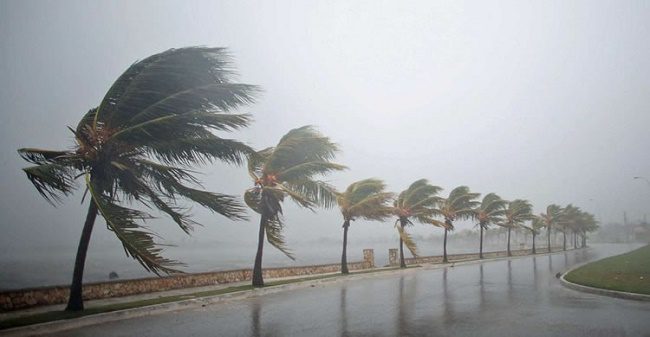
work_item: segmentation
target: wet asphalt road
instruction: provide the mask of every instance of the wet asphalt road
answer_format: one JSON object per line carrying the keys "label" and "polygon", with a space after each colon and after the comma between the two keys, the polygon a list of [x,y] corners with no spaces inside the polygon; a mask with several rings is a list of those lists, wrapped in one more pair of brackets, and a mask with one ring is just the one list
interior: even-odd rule
{"label": "wet asphalt road", "polygon": [[480,263],[436,269],[414,269],[356,280],[344,280],[253,298],[222,303],[206,307],[98,325],[60,333],[54,336],[500,336],[604,336],[650,336],[650,303],[624,300],[577,292],[563,287],[555,275],[579,263],[625,252],[638,246],[606,245],[579,251]]}

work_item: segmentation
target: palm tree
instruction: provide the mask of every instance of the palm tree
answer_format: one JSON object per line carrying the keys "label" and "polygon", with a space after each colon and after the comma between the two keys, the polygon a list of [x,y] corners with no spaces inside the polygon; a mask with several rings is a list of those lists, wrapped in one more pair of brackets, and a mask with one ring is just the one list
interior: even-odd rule
{"label": "palm tree", "polygon": [[155,208],[169,215],[182,230],[188,233],[196,223],[190,219],[186,209],[176,203],[178,197],[188,199],[230,219],[245,219],[245,209],[234,197],[205,191],[190,187],[199,183],[189,169],[198,164],[219,160],[239,165],[251,151],[249,147],[237,141],[218,137],[212,131],[229,131],[247,126],[250,121],[249,115],[228,113],[233,109],[252,102],[257,87],[231,82],[231,66],[225,48],[190,47],[170,50],[151,56],[130,66],[113,84],[99,105],[86,113],[75,129],[69,128],[75,136],[75,145],[71,150],[57,151],[26,148],[17,150],[23,158],[36,165],[24,169],[26,175],[43,197],[53,204],[74,191],[76,178],[84,177],[86,191],[90,198],[87,214],[78,247],[69,298],[66,310],[83,310],[82,281],[86,254],[94,223],[98,214],[104,218],[108,227],[123,244],[126,254],[137,260],[145,269],[156,274],[180,272],[173,268],[180,263],[162,257],[151,233],[136,221],[152,217],[147,213],[122,206],[122,202],[139,201],[148,208]]}
{"label": "palm tree", "polygon": [[523,228],[531,232],[532,236],[532,254],[536,254],[536,248],[535,241],[536,237],[540,232],[541,229],[545,227],[545,225],[542,218],[539,216],[532,215],[531,220],[531,225],[529,226],[522,225],[522,229]]}
{"label": "palm tree", "polygon": [[347,238],[350,222],[360,218],[367,220],[375,220],[379,221],[384,220],[393,214],[393,209],[389,203],[393,196],[391,192],[385,192],[386,187],[383,181],[376,179],[365,179],[351,184],[343,193],[337,193],[336,199],[344,219],[343,226],[344,231],[343,240],[343,246],[341,264],[341,271],[344,275],[349,273],[347,262]]}
{"label": "palm tree", "polygon": [[247,190],[244,197],[247,205],[261,216],[259,228],[257,252],[253,272],[252,285],[256,287],[264,286],[262,271],[263,246],[265,234],[269,243],[284,253],[287,257],[294,259],[290,251],[286,248],[282,231],[284,226],[282,218],[282,203],[287,196],[301,207],[313,210],[316,206],[331,207],[336,204],[334,188],[323,181],[315,180],[315,176],[324,175],[333,171],[342,170],[346,167],[331,162],[338,150],[338,146],[310,126],[304,126],[292,130],[282,137],[277,145],[257,152],[250,156],[248,164],[249,173],[254,182],[255,186]]}
{"label": "palm tree", "polygon": [[399,250],[400,248],[400,268],[406,268],[406,264],[404,259],[403,246],[405,244],[413,256],[417,256],[417,246],[405,229],[406,225],[413,225],[412,219],[424,224],[437,224],[433,218],[436,214],[435,207],[440,200],[437,194],[442,188],[429,184],[426,179],[420,179],[411,184],[408,188],[400,193],[394,203],[394,211],[397,216],[396,227],[399,233],[400,239]]}
{"label": "palm tree", "polygon": [[580,208],[569,204],[564,208],[560,223],[562,227],[561,232],[562,230],[563,236],[563,250],[566,251],[566,240],[567,242],[566,236],[567,232],[579,219],[581,212]]}
{"label": "palm tree", "polygon": [[555,204],[550,204],[552,205],[547,206],[546,213],[541,213],[540,216],[541,219],[547,232],[547,238],[548,252],[551,253],[551,230],[553,227],[557,228],[560,224],[561,219],[563,212],[563,208]]}
{"label": "palm tree", "polygon": [[479,202],[475,201],[480,195],[479,193],[472,193],[467,186],[459,186],[451,191],[447,199],[442,199],[439,205],[438,214],[444,217],[444,222],[443,226],[445,231],[444,233],[443,256],[443,263],[448,263],[447,252],[447,241],[448,231],[454,230],[453,221],[458,220],[466,220],[474,218],[476,214],[475,209],[479,204]]}
{"label": "palm tree", "polygon": [[483,199],[480,205],[474,209],[474,216],[478,221],[478,225],[480,229],[480,243],[479,258],[483,259],[483,231],[488,229],[489,224],[496,224],[502,222],[505,211],[506,204],[507,202],[494,193],[488,193]]}
{"label": "palm tree", "polygon": [[511,229],[522,226],[524,222],[531,219],[532,215],[532,206],[528,200],[517,199],[508,203],[505,213],[504,222],[500,225],[507,229],[507,256],[512,256],[511,253],[510,245]]}

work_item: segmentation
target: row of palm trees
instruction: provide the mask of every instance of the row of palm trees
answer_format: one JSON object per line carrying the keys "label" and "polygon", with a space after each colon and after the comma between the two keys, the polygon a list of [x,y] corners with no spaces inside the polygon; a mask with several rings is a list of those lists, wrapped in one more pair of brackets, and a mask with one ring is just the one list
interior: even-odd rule
{"label": "row of palm trees", "polygon": [[400,239],[399,251],[401,268],[406,268],[403,245],[406,245],[412,255],[417,256],[417,246],[405,228],[417,222],[442,228],[444,232],[443,247],[443,262],[447,264],[447,240],[448,232],[454,229],[454,220],[475,220],[480,231],[479,258],[483,259],[483,232],[491,225],[501,226],[507,230],[507,255],[511,256],[510,238],[512,229],[522,228],[531,232],[533,239],[532,253],[536,254],[535,238],[543,227],[547,229],[548,243],[549,250],[551,229],[559,230],[564,236],[563,250],[566,250],[566,233],[571,232],[574,236],[574,247],[578,246],[578,236],[582,239],[582,246],[586,246],[586,233],[597,229],[597,223],[593,215],[583,211],[571,204],[563,208],[556,205],[550,205],[545,213],[534,215],[529,201],[521,199],[506,201],[494,193],[489,193],[479,202],[480,193],[472,193],[467,186],[460,186],[453,189],[446,198],[437,196],[442,188],[429,184],[426,179],[417,180],[397,196],[391,204],[394,194],[385,191],[385,184],[379,179],[366,179],[352,184],[342,193],[335,192],[344,220],[344,234],[341,273],[348,273],[346,253],[347,233],[350,222],[358,218],[370,220],[385,220],[393,216],[397,218],[395,223]]}
{"label": "row of palm trees", "polygon": [[[147,212],[123,205],[137,201],[148,209],[156,209],[170,217],[184,232],[189,233],[197,223],[190,217],[187,200],[233,220],[248,220],[245,206],[234,196],[203,190],[193,170],[197,165],[218,161],[238,165],[247,164],[253,187],[244,192],[244,203],[260,215],[257,250],[252,279],[253,286],[263,286],[262,267],[264,240],[293,259],[284,242],[282,204],[287,197],[306,209],[339,205],[343,218],[342,272],[347,273],[346,248],[349,225],[357,219],[382,220],[395,217],[400,240],[400,264],[404,267],[403,244],[416,256],[417,247],[405,228],[416,222],[437,226],[445,229],[445,262],[447,235],[456,220],[477,219],[482,231],[492,224],[514,228],[533,218],[528,201],[518,200],[507,203],[493,194],[486,195],[481,204],[474,200],[480,196],[463,186],[453,189],[445,200],[437,195],[442,189],[421,178],[397,196],[387,191],[384,183],[376,178],[357,181],[342,192],[318,178],[347,167],[332,162],[338,150],[337,145],[310,126],[292,129],[275,146],[256,151],[242,142],[217,136],[214,132],[230,132],[250,125],[251,115],[231,112],[254,101],[259,89],[255,86],[233,82],[233,70],[228,53],[222,48],[190,47],[170,50],[151,56],[133,64],[114,82],[99,105],[86,113],[75,128],[69,128],[75,139],[74,148],[58,151],[30,148],[18,149],[19,154],[33,166],[22,169],[39,193],[53,205],[75,191],[77,178],[83,178],[88,209],[77,251],[67,310],[83,310],[82,283],[86,255],[95,220],[99,214],[122,244],[127,255],[138,261],[145,269],[158,275],[177,273],[180,262],[164,258],[154,240],[155,234],[138,222],[153,217]],[[589,230],[577,225],[590,218],[575,208],[568,206],[557,214],[549,212],[540,216],[539,222],[567,233],[570,229],[583,235]],[[569,213],[577,220],[567,221]]]}

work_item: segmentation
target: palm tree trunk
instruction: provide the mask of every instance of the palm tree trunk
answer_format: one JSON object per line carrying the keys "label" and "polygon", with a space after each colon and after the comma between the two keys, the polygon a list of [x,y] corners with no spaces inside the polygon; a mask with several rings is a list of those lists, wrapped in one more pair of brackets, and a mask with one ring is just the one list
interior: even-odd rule
{"label": "palm tree trunk", "polygon": [[532,232],[532,254],[536,254],[535,239],[536,235],[535,232]]}
{"label": "palm tree trunk", "polygon": [[507,256],[511,257],[510,242],[511,232],[511,228],[509,227],[508,226],[507,235]]}
{"label": "palm tree trunk", "polygon": [[547,239],[548,251],[550,254],[551,250],[551,227],[549,224],[547,227]]}
{"label": "palm tree trunk", "polygon": [[447,252],[447,238],[448,230],[449,229],[445,228],[444,236],[443,251],[443,263],[448,263]]}
{"label": "palm tree trunk", "polygon": [[[400,268],[406,268],[406,265],[404,257],[403,248],[403,241],[400,235],[399,253],[400,251]],[[406,224],[406,221],[400,219],[400,225],[403,231]]]}
{"label": "palm tree trunk", "polygon": [[566,228],[564,225],[563,230],[563,250],[566,251]]}
{"label": "palm tree trunk", "polygon": [[344,230],[343,243],[342,257],[341,264],[341,272],[344,274],[348,274],[349,272],[347,264],[347,239],[348,229],[350,225],[350,221],[349,220],[345,220],[343,226]]}
{"label": "palm tree trunk", "polygon": [[265,234],[265,226],[268,218],[264,211],[262,211],[259,228],[258,241],[258,246],[254,265],[252,279],[252,283],[253,287],[263,287],[264,285],[263,277],[262,272],[262,267],[263,249]]}
{"label": "palm tree trunk", "polygon": [[82,291],[83,274],[87,252],[92,231],[98,211],[97,205],[91,197],[90,203],[80,239],[76,256],[72,282],[70,289],[69,299],[65,311],[78,311],[84,309]]}
{"label": "palm tree trunk", "polygon": [[483,259],[483,225],[479,224],[480,230],[480,243],[479,258],[482,259]]}

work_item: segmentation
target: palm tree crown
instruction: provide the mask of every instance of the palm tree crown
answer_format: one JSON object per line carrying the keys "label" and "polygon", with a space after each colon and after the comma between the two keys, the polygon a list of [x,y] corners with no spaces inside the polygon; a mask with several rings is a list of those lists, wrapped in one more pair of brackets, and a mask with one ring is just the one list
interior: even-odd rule
{"label": "palm tree crown", "polygon": [[336,199],[345,220],[353,221],[357,219],[374,220],[380,221],[385,219],[393,214],[393,208],[388,204],[393,197],[393,193],[385,191],[386,186],[384,182],[378,179],[370,178],[352,183],[343,193],[337,193]]}
{"label": "palm tree crown", "polygon": [[442,190],[440,187],[432,185],[425,179],[420,179],[411,184],[408,188],[400,193],[394,202],[394,211],[398,218],[396,222],[396,228],[398,229],[400,237],[400,260],[404,267],[402,243],[404,243],[414,256],[417,256],[417,246],[409,234],[405,231],[404,227],[413,224],[412,220],[426,224],[434,224],[435,220],[436,210],[435,206],[442,200],[437,196],[438,192]]}
{"label": "palm tree crown", "polygon": [[485,196],[480,204],[474,211],[476,220],[478,220],[478,224],[485,229],[491,224],[496,224],[502,222],[505,214],[505,209],[507,202],[494,193],[490,193]]}
{"label": "palm tree crown", "polygon": [[287,196],[298,205],[313,210],[316,206],[330,207],[336,204],[334,188],[328,184],[314,178],[334,171],[343,170],[345,166],[330,162],[338,150],[338,146],[310,126],[304,126],[292,130],[282,137],[277,146],[264,149],[254,154],[249,158],[248,169],[255,186],[245,192],[245,201],[250,208],[261,215],[260,228],[260,235],[258,243],[258,256],[254,270],[254,285],[259,286],[264,285],[261,276],[261,252],[265,233],[269,243],[284,253],[289,258],[293,259],[291,252],[286,248],[283,236],[282,203]]}
{"label": "palm tree crown", "polygon": [[69,127],[75,137],[75,145],[71,150],[57,151],[28,148],[18,149],[22,158],[36,165],[24,169],[28,178],[45,199],[53,204],[74,191],[76,178],[85,177],[85,188],[91,200],[79,247],[68,309],[79,310],[83,308],[80,292],[85,256],[95,218],[98,213],[104,218],[109,229],[114,232],[123,245],[126,253],[138,261],[144,268],[157,274],[178,272],[173,267],[179,263],[162,257],[154,242],[152,233],[137,224],[137,220],[150,218],[150,214],[121,206],[122,202],[136,201],[167,214],[184,232],[189,232],[196,223],[190,219],[187,209],[177,203],[177,196],[195,202],[231,219],[242,219],[246,216],[244,207],[232,196],[204,191],[196,188],[200,184],[190,169],[198,164],[220,160],[239,165],[252,150],[240,142],[215,136],[214,131],[230,131],[249,125],[250,115],[229,113],[233,109],[253,101],[257,87],[231,82],[233,72],[229,57],[224,48],[191,47],[170,50],[151,56],[130,66],[112,85],[98,107],[89,110],[74,129]]}
{"label": "palm tree crown", "polygon": [[151,56],[129,67],[114,83],[98,107],[90,110],[72,131],[76,142],[72,150],[58,151],[24,148],[18,151],[25,160],[37,165],[23,169],[42,196],[51,202],[59,201],[61,196],[70,194],[75,188],[75,179],[84,175],[87,192],[110,228],[121,241],[127,253],[152,272],[176,272],[169,267],[178,264],[160,256],[151,234],[137,225],[136,220],[150,218],[146,213],[118,205],[120,201],[137,200],[149,207],[154,207],[167,214],[186,232],[190,231],[194,223],[183,208],[176,205],[176,196],[187,198],[231,219],[243,219],[246,212],[234,197],[195,189],[187,185],[195,185],[199,182],[188,168],[196,164],[218,160],[239,164],[250,151],[249,147],[237,141],[218,137],[212,131],[231,131],[248,125],[250,118],[247,114],[231,114],[229,110],[253,101],[253,94],[258,90],[253,86],[229,82],[232,72],[225,49],[192,47],[171,50]]}
{"label": "palm tree crown", "polygon": [[444,227],[443,262],[448,262],[447,255],[447,232],[454,229],[453,222],[456,220],[465,220],[473,218],[476,216],[475,209],[479,204],[475,199],[479,197],[480,193],[472,193],[467,186],[458,186],[452,190],[447,198],[442,200],[439,206],[438,214],[444,217],[444,223],[439,223],[437,220],[436,223]]}
{"label": "palm tree crown", "polygon": [[522,225],[526,221],[530,220],[532,217],[532,206],[528,200],[517,199],[508,203],[504,216],[504,220],[501,225],[507,228],[515,228]]}
{"label": "palm tree crown", "polygon": [[497,224],[503,221],[503,217],[505,214],[505,207],[507,202],[494,193],[490,193],[485,196],[480,204],[474,210],[474,217],[478,222],[480,234],[480,242],[479,257],[483,259],[483,231],[487,229],[490,224]]}
{"label": "palm tree crown", "polygon": [[344,192],[338,193],[336,198],[344,219],[343,227],[344,231],[341,271],[345,274],[349,273],[347,265],[347,235],[350,222],[360,218],[368,220],[376,220],[380,221],[385,219],[393,214],[393,208],[388,204],[393,197],[393,193],[385,192],[386,187],[383,181],[376,179],[366,179],[351,184]]}

